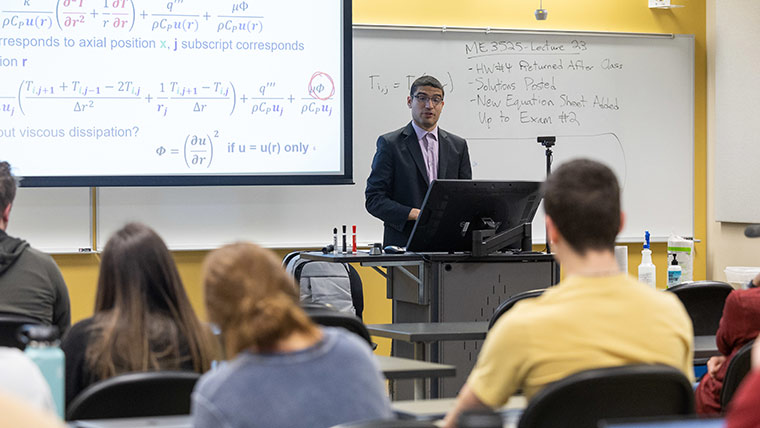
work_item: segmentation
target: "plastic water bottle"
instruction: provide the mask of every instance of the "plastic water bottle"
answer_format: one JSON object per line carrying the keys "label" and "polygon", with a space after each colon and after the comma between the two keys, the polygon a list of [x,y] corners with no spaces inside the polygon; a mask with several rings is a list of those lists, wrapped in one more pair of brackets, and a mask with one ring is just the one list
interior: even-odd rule
{"label": "plastic water bottle", "polygon": [[652,262],[652,253],[650,247],[650,234],[647,230],[645,233],[645,243],[642,252],[642,259],[641,263],[638,267],[638,280],[643,283],[650,285],[652,288],[656,288],[656,267]]}
{"label": "plastic water bottle", "polygon": [[58,415],[63,419],[64,415],[64,407],[65,357],[63,351],[60,349],[58,337],[59,333],[57,327],[51,326],[28,326],[23,329],[22,333],[28,341],[25,352],[30,358],[39,368],[43,376],[49,385]]}

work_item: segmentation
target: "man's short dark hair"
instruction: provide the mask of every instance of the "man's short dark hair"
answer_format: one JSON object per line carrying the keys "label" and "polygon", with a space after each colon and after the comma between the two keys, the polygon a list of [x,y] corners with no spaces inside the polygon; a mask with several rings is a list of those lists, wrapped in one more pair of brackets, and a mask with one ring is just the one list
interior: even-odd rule
{"label": "man's short dark hair", "polygon": [[0,164],[0,211],[5,210],[9,204],[11,204],[15,198],[17,185],[16,180],[11,173],[11,167],[9,163],[3,160]]}
{"label": "man's short dark hair", "polygon": [[559,232],[577,253],[584,254],[589,250],[614,250],[615,239],[619,231],[621,222],[620,195],[620,188],[614,172],[602,163],[587,159],[577,159],[564,164],[551,174],[544,184],[544,206],[547,216],[551,217]]}
{"label": "man's short dark hair", "polygon": [[412,84],[410,91],[410,96],[414,96],[418,87],[424,86],[428,86],[436,88],[441,90],[443,96],[444,90],[443,85],[436,78],[427,75],[423,75],[415,80]]}

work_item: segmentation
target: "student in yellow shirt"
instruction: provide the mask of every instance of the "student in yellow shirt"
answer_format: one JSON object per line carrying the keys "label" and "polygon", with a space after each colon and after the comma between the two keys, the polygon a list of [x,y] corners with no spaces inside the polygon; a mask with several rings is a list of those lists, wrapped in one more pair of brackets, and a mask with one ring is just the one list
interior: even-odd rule
{"label": "student in yellow shirt", "polygon": [[544,185],[544,201],[548,239],[565,273],[565,279],[539,297],[520,302],[498,320],[486,339],[476,365],[459,394],[455,407],[445,419],[445,427],[453,427],[459,414],[466,410],[486,407],[499,408],[520,388],[529,399],[546,385],[579,371],[601,367],[645,363],[659,363],[676,367],[693,380],[692,358],[693,334],[691,322],[683,306],[674,295],[657,291],[643,285],[619,270],[614,255],[615,237],[622,228],[624,217],[620,207],[620,189],[614,173],[606,166],[595,161],[580,159],[564,164],[551,175]]}

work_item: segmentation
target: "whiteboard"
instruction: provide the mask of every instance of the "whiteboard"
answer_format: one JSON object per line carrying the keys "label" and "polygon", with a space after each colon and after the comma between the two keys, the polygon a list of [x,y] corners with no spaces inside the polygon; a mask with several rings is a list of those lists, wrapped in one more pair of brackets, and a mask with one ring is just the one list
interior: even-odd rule
{"label": "whiteboard", "polygon": [[26,240],[34,247],[42,251],[50,253],[71,253],[78,252],[82,249],[92,247],[92,216],[90,192],[90,188],[19,188],[12,207],[9,223],[6,232],[10,235]]}
{"label": "whiteboard", "polygon": [[716,140],[715,145],[715,216],[717,221],[755,223],[760,222],[760,201],[755,187],[750,184],[757,181],[757,160],[760,156],[760,146],[756,143],[760,130],[760,99],[756,95],[760,89],[760,80],[746,78],[745,71],[758,70],[760,66],[760,47],[757,43],[760,33],[757,23],[760,18],[760,2],[748,0],[727,0],[716,2],[715,95]]}
{"label": "whiteboard", "polygon": [[[623,207],[627,214],[627,224],[619,237],[620,241],[642,240],[644,230],[649,230],[654,238],[665,239],[671,232],[692,237],[694,224],[694,36],[663,38],[612,35],[552,34],[494,34],[462,32],[401,31],[370,29],[354,31],[354,49],[372,54],[360,56],[354,64],[355,109],[370,110],[369,114],[356,114],[355,133],[357,152],[379,134],[401,126],[410,120],[405,104],[410,82],[422,73],[437,76],[445,86],[445,106],[438,126],[468,139],[474,179],[543,180],[546,172],[545,149],[536,142],[537,136],[550,135],[558,137],[553,150],[555,167],[571,158],[588,157],[602,161],[614,169],[623,188]],[[533,222],[535,241],[544,239],[542,214]]]}
{"label": "whiteboard", "polygon": [[[382,224],[364,210],[364,189],[378,135],[404,126],[411,118],[405,101],[412,79],[425,73],[440,77],[446,88],[445,106],[439,123],[442,128],[468,139],[475,179],[543,180],[545,172],[544,148],[536,143],[537,135],[556,135],[555,165],[581,155],[604,161],[615,170],[623,186],[623,204],[628,222],[619,239],[640,241],[646,228],[656,240],[672,233],[693,236],[694,195],[694,36],[663,38],[612,35],[498,34],[355,29],[353,38],[354,172],[356,185],[342,186],[147,188],[100,188],[98,199],[98,238],[100,247],[111,233],[128,221],[142,221],[157,229],[172,249],[210,248],[241,238],[274,247],[322,246],[332,242],[332,228],[357,224],[359,243],[382,242]],[[528,101],[535,91],[538,104],[552,98],[554,106],[529,110],[528,118],[552,117],[551,124],[519,124],[521,112],[515,107],[506,108],[506,94]],[[516,63],[521,60],[540,61],[542,70],[506,73],[476,74],[495,62]],[[514,46],[518,43],[533,54],[484,51],[490,47]],[[577,104],[592,105],[598,96],[597,107],[558,108],[561,93]],[[543,241],[543,218],[534,220],[534,242]],[[578,72],[566,73],[569,61],[583,61]],[[479,88],[483,77],[490,79],[491,92]],[[517,89],[531,78],[534,86],[528,91]],[[563,71],[544,68],[562,62]],[[515,80],[515,89],[498,90]],[[510,121],[500,123],[502,109]],[[481,50],[475,58],[469,45]],[[601,72],[602,62],[609,68]]]}

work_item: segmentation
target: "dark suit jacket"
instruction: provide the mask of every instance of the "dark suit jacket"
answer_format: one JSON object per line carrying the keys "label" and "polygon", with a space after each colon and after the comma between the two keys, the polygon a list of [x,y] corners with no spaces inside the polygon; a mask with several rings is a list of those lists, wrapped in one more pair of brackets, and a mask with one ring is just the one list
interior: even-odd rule
{"label": "dark suit jacket", "polygon": [[[365,205],[368,212],[374,216],[384,221],[384,245],[406,246],[409,236],[414,225],[414,221],[406,221],[411,208],[420,208],[428,188],[429,182],[422,153],[417,136],[410,121],[407,126],[379,137],[377,141],[377,149],[373,161],[365,192]],[[438,179],[472,179],[472,174],[467,144],[464,139],[438,128],[439,152]]]}

